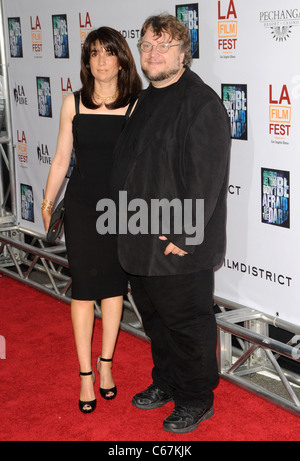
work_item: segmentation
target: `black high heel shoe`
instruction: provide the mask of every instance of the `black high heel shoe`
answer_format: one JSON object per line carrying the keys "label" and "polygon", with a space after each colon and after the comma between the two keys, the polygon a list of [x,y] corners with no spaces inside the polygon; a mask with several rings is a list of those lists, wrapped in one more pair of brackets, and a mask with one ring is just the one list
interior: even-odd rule
{"label": "black high heel shoe", "polygon": [[[99,388],[100,394],[105,400],[111,400],[115,398],[117,394],[117,388],[115,385],[114,387],[109,389]],[[100,356],[99,355],[97,362],[97,368],[100,361],[108,362],[112,362],[112,359],[105,359]],[[107,395],[111,393],[113,395]]]}
{"label": "black high heel shoe", "polygon": [[[91,401],[85,401],[79,400],[79,408],[82,413],[86,414],[90,413],[94,411],[96,407],[96,399],[95,399]],[[93,374],[93,371],[87,372],[86,373],[82,372],[79,371],[79,375],[82,376],[89,376]],[[94,383],[95,381],[95,376],[94,378]],[[88,408],[83,408],[87,406]]]}

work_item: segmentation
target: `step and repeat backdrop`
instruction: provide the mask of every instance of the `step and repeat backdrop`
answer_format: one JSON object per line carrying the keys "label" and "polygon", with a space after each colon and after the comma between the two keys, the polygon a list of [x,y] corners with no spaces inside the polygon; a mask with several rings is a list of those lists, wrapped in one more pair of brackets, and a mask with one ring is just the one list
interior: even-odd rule
{"label": "step and repeat backdrop", "polygon": [[228,196],[227,248],[223,263],[216,273],[215,294],[230,301],[239,303],[278,317],[294,324],[300,325],[299,293],[300,265],[300,179],[300,4],[299,0],[255,0],[248,2],[241,0],[201,0],[197,3],[165,0],[114,0],[110,1],[78,0],[2,0],[7,54],[15,152],[18,222],[20,226],[38,233],[44,233],[40,209],[49,168],[55,154],[61,103],[67,94],[80,88],[79,74],[81,45],[90,31],[103,25],[110,26],[120,31],[127,40],[140,70],[137,46],[141,25],[146,17],[163,12],[174,14],[190,29],[193,55],[192,69],[219,94],[227,110],[232,132],[231,166]]}

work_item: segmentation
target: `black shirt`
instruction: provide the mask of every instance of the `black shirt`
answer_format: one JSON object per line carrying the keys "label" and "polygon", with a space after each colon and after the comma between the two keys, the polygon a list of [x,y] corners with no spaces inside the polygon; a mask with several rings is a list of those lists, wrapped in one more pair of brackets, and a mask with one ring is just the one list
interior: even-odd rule
{"label": "black shirt", "polygon": [[140,102],[138,102],[134,111],[124,128],[125,132],[122,136],[122,145],[119,147],[118,152],[114,159],[114,165],[111,180],[111,192],[116,204],[118,201],[119,191],[124,189],[126,179],[136,155],[136,148],[137,140],[140,134],[145,127],[149,118],[155,115],[156,109],[159,105],[164,103],[164,99],[170,92],[174,92],[174,97],[176,97],[177,88],[180,83],[180,78],[179,81],[171,85],[161,88],[157,88],[150,84]]}

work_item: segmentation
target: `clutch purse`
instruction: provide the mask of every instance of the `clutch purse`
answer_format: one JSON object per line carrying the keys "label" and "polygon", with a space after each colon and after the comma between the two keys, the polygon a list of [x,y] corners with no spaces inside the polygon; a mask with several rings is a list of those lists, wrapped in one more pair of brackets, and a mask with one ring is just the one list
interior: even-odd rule
{"label": "clutch purse", "polygon": [[55,242],[55,241],[59,236],[62,230],[64,219],[65,210],[64,199],[57,205],[57,206],[52,214],[50,223],[46,238],[48,242]]}

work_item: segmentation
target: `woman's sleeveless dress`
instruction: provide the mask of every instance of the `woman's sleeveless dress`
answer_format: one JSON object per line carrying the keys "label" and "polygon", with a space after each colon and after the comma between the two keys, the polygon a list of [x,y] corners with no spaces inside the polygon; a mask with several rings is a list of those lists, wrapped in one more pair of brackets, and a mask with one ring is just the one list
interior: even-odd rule
{"label": "woman's sleeveless dress", "polygon": [[101,235],[97,232],[96,223],[100,213],[96,211],[96,203],[103,198],[110,198],[109,188],[111,171],[113,163],[113,150],[124,123],[126,116],[117,115],[83,114],[79,113],[79,106],[78,93],[75,93],[75,99],[76,113],[73,120],[73,132],[75,155],[75,164],[66,189],[65,198],[65,214],[64,229],[70,272],[72,279],[72,298],[80,300],[99,300],[105,298],[127,294],[127,276],[119,264],[117,252],[117,240],[116,235],[107,234]]}

